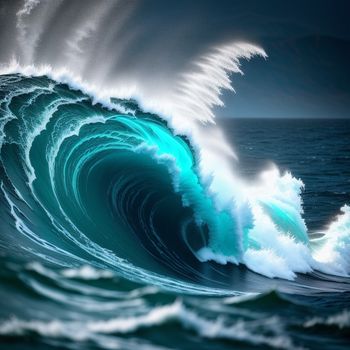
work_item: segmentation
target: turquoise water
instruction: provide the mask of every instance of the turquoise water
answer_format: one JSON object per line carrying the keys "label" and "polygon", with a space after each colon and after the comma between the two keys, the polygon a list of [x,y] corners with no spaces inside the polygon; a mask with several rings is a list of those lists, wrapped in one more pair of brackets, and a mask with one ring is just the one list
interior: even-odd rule
{"label": "turquoise water", "polygon": [[[199,164],[200,156],[188,138],[176,135],[159,116],[142,111],[134,101],[112,99],[115,109],[94,104],[88,95],[45,77],[27,78],[20,75],[0,76],[1,102],[1,187],[0,228],[1,276],[0,347],[37,348],[158,348],[226,348],[319,348],[321,344],[329,349],[346,348],[349,323],[349,280],[346,276],[349,228],[346,211],[331,230],[327,225],[343,205],[349,202],[349,121],[223,121],[223,129],[238,151],[240,176],[246,180],[255,178],[270,160],[304,180],[305,188],[302,194],[304,213],[299,212],[300,183],[289,175],[275,181],[283,195],[269,196],[255,194],[247,206],[238,206],[238,199],[229,207],[220,208],[200,173]],[[312,254],[325,242],[331,242],[331,252],[336,258],[322,265]],[[341,237],[333,243],[328,237],[334,230]],[[209,249],[211,260],[198,253],[204,248]],[[295,252],[295,256],[286,256],[288,251]]]}

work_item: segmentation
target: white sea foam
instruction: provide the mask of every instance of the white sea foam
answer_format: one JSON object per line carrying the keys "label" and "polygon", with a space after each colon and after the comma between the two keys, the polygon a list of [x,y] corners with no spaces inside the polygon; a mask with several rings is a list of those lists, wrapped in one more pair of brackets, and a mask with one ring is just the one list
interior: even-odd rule
{"label": "white sea foam", "polygon": [[342,312],[332,315],[325,317],[315,317],[311,318],[304,323],[304,327],[309,328],[321,325],[331,326],[335,326],[340,329],[349,328],[350,326],[350,311],[348,310],[343,310]]}
{"label": "white sea foam", "polygon": [[[245,321],[241,319],[234,322],[229,322],[223,318],[211,319],[200,316],[193,311],[184,306],[182,302],[178,300],[172,304],[156,307],[143,314],[137,316],[120,318],[116,318],[98,321],[74,322],[64,322],[57,320],[53,320],[48,322],[36,320],[24,321],[16,318],[12,318],[0,324],[0,334],[5,335],[24,335],[29,332],[35,332],[43,336],[56,338],[61,337],[72,339],[76,341],[93,340],[97,334],[127,334],[132,333],[140,329],[164,325],[169,322],[176,322],[186,329],[193,331],[205,338],[215,338],[240,341],[256,345],[266,345],[273,348],[286,349],[298,349],[284,332],[280,325],[280,321],[275,317],[270,318],[259,321]],[[263,335],[261,331],[262,327],[266,329],[270,335]]]}
{"label": "white sea foam", "polygon": [[61,273],[64,277],[69,278],[77,278],[87,280],[94,280],[104,278],[113,278],[115,275],[112,271],[93,268],[91,265],[84,265],[78,268],[70,268],[62,270]]}
{"label": "white sea foam", "polygon": [[349,276],[350,272],[350,207],[346,205],[341,208],[341,213],[329,226],[324,235],[320,240],[320,247],[315,249],[314,257],[317,262],[320,263],[319,269],[321,269],[328,273],[335,274],[342,276]]}

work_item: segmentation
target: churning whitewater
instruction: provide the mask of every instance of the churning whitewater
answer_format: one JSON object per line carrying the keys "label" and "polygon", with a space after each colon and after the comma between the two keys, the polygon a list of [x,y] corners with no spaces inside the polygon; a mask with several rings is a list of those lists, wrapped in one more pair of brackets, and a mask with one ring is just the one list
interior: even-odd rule
{"label": "churning whitewater", "polygon": [[194,63],[192,71],[184,74],[169,97],[161,101],[147,100],[134,90],[128,97],[117,91],[102,91],[65,71],[56,71],[48,67],[21,66],[15,62],[3,69],[0,77],[1,121],[1,187],[12,222],[8,222],[9,244],[19,240],[23,248],[47,260],[67,267],[87,264],[115,271],[125,277],[172,289],[196,293],[221,293],[220,289],[209,288],[188,281],[188,277],[200,274],[201,262],[212,260],[220,264],[245,264],[249,269],[271,278],[295,279],[297,273],[306,273],[316,270],[340,276],[348,276],[350,270],[349,249],[350,209],[345,205],[342,213],[317,239],[310,239],[303,217],[301,194],[304,184],[289,173],[281,174],[276,168],[265,170],[254,183],[238,177],[235,170],[239,165],[236,156],[214,123],[213,106],[222,105],[220,97],[223,88],[232,90],[230,74],[240,71],[240,59],[248,59],[255,55],[266,56],[262,49],[245,43],[233,43],[217,47]]}

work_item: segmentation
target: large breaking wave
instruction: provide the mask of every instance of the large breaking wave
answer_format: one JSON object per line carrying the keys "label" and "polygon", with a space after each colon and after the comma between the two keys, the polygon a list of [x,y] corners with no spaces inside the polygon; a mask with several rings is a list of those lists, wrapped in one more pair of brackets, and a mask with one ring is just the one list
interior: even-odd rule
{"label": "large breaking wave", "polygon": [[22,67],[15,63],[3,69],[0,79],[1,103],[1,188],[10,220],[5,224],[9,243],[16,239],[18,245],[50,261],[69,266],[86,263],[118,271],[125,277],[180,290],[203,293],[219,291],[191,282],[202,275],[201,262],[212,260],[220,264],[244,264],[250,269],[266,276],[294,279],[297,273],[306,273],[315,270],[342,276],[348,276],[350,263],[348,257],[350,217],[349,207],[344,206],[342,215],[318,239],[310,239],[303,218],[301,195],[303,183],[288,173],[282,174],[275,168],[262,173],[258,181],[249,182],[235,175],[236,157],[213,120],[212,107],[221,104],[220,96],[222,89],[232,89],[230,77],[231,72],[240,72],[239,59],[265,54],[263,50],[253,45],[235,43],[217,48],[194,64],[193,71],[184,75],[171,97],[160,101],[147,100],[136,94],[136,100],[119,96],[117,91],[99,91],[66,72],[58,72],[48,68]]}
{"label": "large breaking wave", "polygon": [[[223,43],[198,44],[192,51],[184,41],[189,57],[181,60],[181,47],[176,47],[189,27],[170,23],[171,30],[154,32],[154,22],[139,12],[142,2],[25,0],[9,2],[1,8],[4,30],[0,36],[0,298],[0,347],[16,347],[127,349],[204,348],[260,347],[294,349],[307,347],[346,348],[349,325],[349,281],[350,209],[345,204],[341,213],[326,229],[311,233],[304,222],[302,197],[304,184],[289,173],[281,173],[275,165],[250,180],[240,175],[246,171],[232,147],[236,140],[215,124],[215,107],[223,107],[222,93],[233,90],[234,73],[242,74],[240,61],[267,56],[263,49],[255,45],[231,41]],[[271,144],[280,145],[285,134],[297,128],[284,126],[272,132],[261,132],[254,145],[265,145],[263,138],[276,137],[276,132],[283,131]],[[329,159],[339,148],[346,168],[346,136],[334,133],[332,143],[340,135],[339,147],[327,147]],[[248,143],[261,124],[250,121],[245,125],[254,127],[245,137]],[[319,169],[329,170],[335,163],[329,162],[328,167],[319,166],[308,168],[317,180]],[[305,137],[323,137],[319,125],[315,133],[305,132]],[[324,202],[320,201],[320,217],[327,211]],[[293,167],[299,158],[294,156],[286,162]],[[254,151],[255,155],[268,155],[268,149]],[[336,193],[319,198],[332,201]],[[323,161],[321,151],[312,161]],[[308,223],[313,213],[304,213]],[[344,169],[342,165],[334,167],[334,172]],[[313,148],[307,154],[317,155]],[[331,180],[325,172],[323,179]]]}

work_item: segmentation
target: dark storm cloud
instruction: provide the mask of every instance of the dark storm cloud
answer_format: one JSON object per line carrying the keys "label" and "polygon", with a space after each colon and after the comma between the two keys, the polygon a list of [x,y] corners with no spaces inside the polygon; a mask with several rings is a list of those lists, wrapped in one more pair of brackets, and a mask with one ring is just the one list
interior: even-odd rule
{"label": "dark storm cloud", "polygon": [[350,103],[349,82],[350,34],[348,19],[350,5],[348,1],[177,1],[144,0],[118,1],[54,1],[42,0],[40,5],[24,21],[27,38],[20,43],[17,12],[23,5],[23,1],[8,1],[0,1],[0,59],[2,63],[7,62],[14,54],[24,63],[46,63],[54,65],[63,65],[68,62],[85,77],[108,82],[122,79],[147,81],[150,88],[169,84],[176,79],[178,73],[188,67],[190,62],[213,46],[229,40],[246,40],[262,46],[269,56],[267,61],[256,59],[244,65],[245,77],[234,77],[234,84],[238,94],[224,96],[228,109],[217,112],[222,115],[232,115],[240,117],[309,117],[347,117]]}

